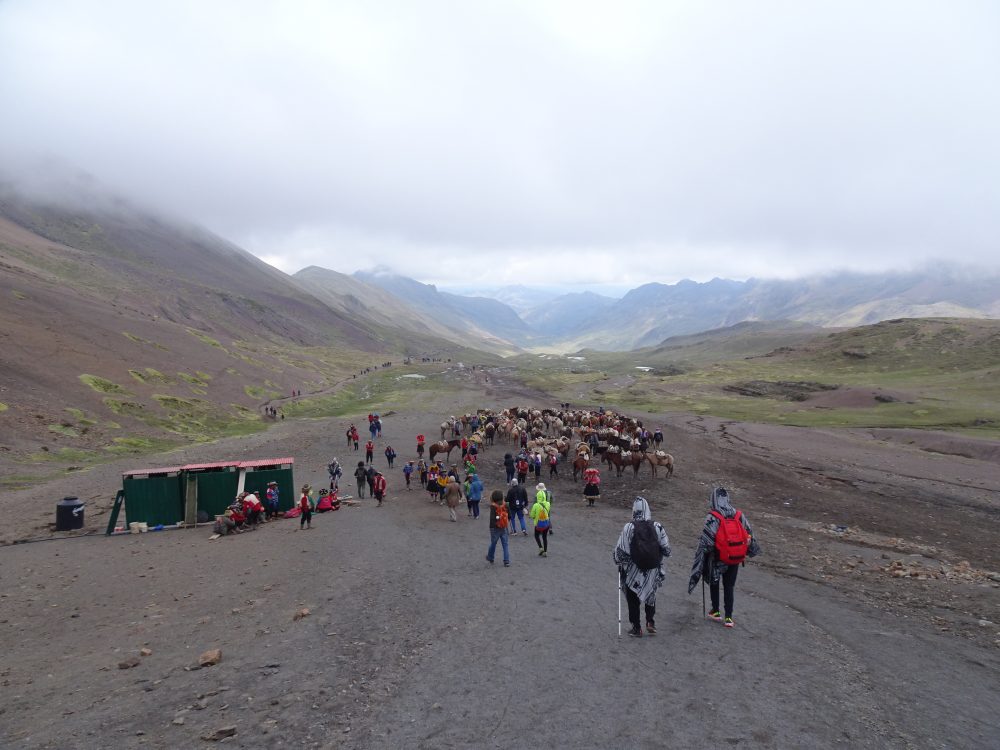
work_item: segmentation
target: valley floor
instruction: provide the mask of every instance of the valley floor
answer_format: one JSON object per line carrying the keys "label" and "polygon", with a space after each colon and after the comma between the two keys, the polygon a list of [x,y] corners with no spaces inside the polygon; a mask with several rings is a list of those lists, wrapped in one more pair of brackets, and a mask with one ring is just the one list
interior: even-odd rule
{"label": "valley floor", "polygon": [[[460,515],[457,524],[421,490],[401,491],[401,471],[389,475],[389,499],[314,517],[314,530],[299,532],[297,520],[275,521],[254,532],[209,542],[209,528],[107,538],[100,535],[0,547],[1,745],[26,748],[191,747],[221,727],[236,727],[229,745],[238,747],[617,748],[689,747],[934,748],[989,746],[1000,730],[1000,588],[995,571],[1000,570],[1000,469],[995,461],[932,453],[883,433],[825,431],[734,423],[687,415],[656,415],[678,464],[674,479],[604,475],[602,504],[588,510],[568,476],[553,480],[555,534],[544,560],[529,536],[511,539],[513,567],[487,564],[488,521]],[[287,420],[265,433],[102,467],[2,498],[7,540],[44,536],[57,499],[71,493],[88,500],[88,529],[101,530],[122,469],[167,462],[295,455],[297,485],[324,486],[326,462],[335,455],[348,467],[358,456],[343,450],[341,420]],[[764,553],[739,572],[734,631],[704,620],[699,591],[687,596],[686,581],[712,484],[725,484],[753,522]],[[639,639],[618,636],[615,569],[609,556],[636,494],[644,495],[670,535],[673,552],[657,604],[658,635]],[[376,460],[387,439],[406,460],[418,431],[434,436],[443,417],[478,406],[547,405],[541,397],[492,377],[489,387],[467,372],[455,372],[456,390],[387,418]],[[480,458],[487,491],[500,485],[502,443]],[[218,666],[188,670],[210,648],[223,649]],[[146,646],[153,652],[132,669],[117,666]]]}

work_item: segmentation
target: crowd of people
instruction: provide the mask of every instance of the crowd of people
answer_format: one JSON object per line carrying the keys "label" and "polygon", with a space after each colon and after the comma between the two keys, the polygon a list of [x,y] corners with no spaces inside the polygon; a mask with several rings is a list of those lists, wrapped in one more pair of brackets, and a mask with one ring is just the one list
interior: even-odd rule
{"label": "crowd of people", "polygon": [[[505,568],[512,564],[510,538],[519,534],[529,537],[529,525],[540,557],[548,557],[550,538],[553,534],[553,491],[541,480],[542,466],[549,464],[549,479],[558,477],[559,456],[528,452],[523,445],[518,453],[505,453],[502,462],[506,487],[489,492],[489,544],[485,558],[492,565],[500,545]],[[688,579],[688,594],[702,581],[709,588],[711,603],[707,618],[734,628],[735,586],[739,568],[745,560],[761,552],[747,516],[733,507],[726,489],[716,487],[711,493],[709,507]],[[640,637],[645,633],[655,635],[656,592],[665,578],[664,562],[672,553],[663,524],[653,521],[649,502],[639,495],[632,504],[632,520],[625,524],[612,551],[612,560],[618,568],[620,587],[628,606],[629,636]],[[463,437],[453,447],[461,450],[460,463],[423,459],[427,440],[421,433],[416,440],[418,458],[402,463],[403,485],[408,492],[415,485],[427,492],[429,501],[446,507],[450,522],[458,522],[458,508],[464,499],[469,519],[478,520],[485,487],[478,470],[479,451],[476,443]],[[222,535],[250,530],[280,515],[277,483],[270,482],[263,504],[255,492],[243,492],[215,523],[215,532]],[[374,465],[375,441],[383,435],[380,415],[368,414],[370,440],[365,444],[365,460],[358,461],[354,473],[358,498],[372,497],[380,508],[386,499],[389,481]],[[313,513],[340,509],[339,484],[345,472],[336,457],[328,464],[329,488],[320,489],[318,502],[314,502],[310,485],[304,485],[294,508],[283,515],[300,518],[300,529],[310,529]],[[584,470],[582,498],[591,509],[600,498],[600,469],[590,466]],[[346,430],[348,447],[359,450],[359,433],[353,422]],[[382,451],[388,471],[393,468],[396,451],[387,443]],[[657,429],[653,442],[662,442],[662,432]]]}

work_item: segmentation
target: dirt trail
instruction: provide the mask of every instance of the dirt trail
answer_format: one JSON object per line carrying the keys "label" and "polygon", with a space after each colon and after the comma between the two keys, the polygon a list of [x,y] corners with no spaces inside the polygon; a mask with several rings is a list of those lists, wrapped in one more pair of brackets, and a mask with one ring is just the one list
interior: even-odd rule
{"label": "dirt trail", "polygon": [[[202,745],[201,735],[232,724],[238,733],[228,744],[250,748],[305,747],[632,747],[674,746],[920,748],[988,746],[1000,731],[997,626],[980,626],[966,611],[999,623],[998,590],[991,582],[895,579],[875,566],[890,547],[815,530],[827,518],[863,518],[865,530],[874,535],[895,516],[876,507],[902,501],[886,483],[875,496],[820,479],[835,462],[840,476],[857,481],[839,436],[817,437],[805,463],[783,434],[693,417],[664,416],[668,447],[679,460],[676,479],[606,479],[601,507],[585,508],[568,476],[547,482],[555,494],[550,558],[538,558],[531,537],[512,538],[512,568],[486,563],[487,518],[454,522],[421,491],[402,492],[399,471],[389,474],[390,500],[317,516],[311,532],[291,520],[269,524],[259,531],[209,543],[206,529],[111,538],[95,537],[0,547],[0,637],[5,645],[0,744],[29,748],[188,747]],[[738,574],[736,629],[728,631],[702,618],[700,592],[686,595],[686,579],[711,481],[725,481],[753,520],[765,553]],[[636,493],[644,493],[670,534],[673,553],[658,601],[659,635],[636,640],[617,636],[616,579],[610,553]],[[343,450],[341,420],[286,420],[262,435],[196,448],[191,461],[239,452],[295,455],[297,482],[322,486],[330,456],[349,466],[355,455]],[[408,459],[413,436],[476,404],[544,403],[533,392],[517,391],[508,374],[452,372],[462,390],[386,419],[383,439]],[[946,499],[935,515],[948,525],[998,509],[986,488],[963,504]],[[88,495],[113,490],[115,469],[109,466],[75,478]],[[503,447],[498,444],[480,459],[488,491],[500,482]],[[859,476],[881,466],[878,445],[859,444],[855,457]],[[223,648],[220,665],[186,672],[204,649]],[[153,652],[132,669],[118,669],[118,662],[145,646]],[[946,464],[958,476],[993,476],[979,465]],[[965,547],[954,539],[934,559],[948,561]],[[62,491],[48,486],[33,499],[45,504]],[[853,554],[865,557],[861,571],[842,569]],[[915,544],[916,523],[900,535]],[[312,614],[293,622],[302,606]]]}

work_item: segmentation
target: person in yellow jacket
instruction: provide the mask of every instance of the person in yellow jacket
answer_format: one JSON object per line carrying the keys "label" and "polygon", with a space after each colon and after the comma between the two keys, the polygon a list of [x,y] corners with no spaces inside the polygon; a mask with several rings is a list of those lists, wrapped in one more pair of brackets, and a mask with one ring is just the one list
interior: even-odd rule
{"label": "person in yellow jacket", "polygon": [[535,501],[530,510],[529,515],[534,525],[534,537],[539,549],[539,556],[547,557],[548,536],[551,525],[550,517],[551,507],[551,495],[543,483],[538,483],[536,487]]}

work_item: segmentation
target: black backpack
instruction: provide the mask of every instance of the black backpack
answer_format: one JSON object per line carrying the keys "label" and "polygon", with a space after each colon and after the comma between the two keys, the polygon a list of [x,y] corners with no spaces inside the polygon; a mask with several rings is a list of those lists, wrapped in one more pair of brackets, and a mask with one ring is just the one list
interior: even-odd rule
{"label": "black backpack", "polygon": [[662,550],[659,544],[658,535],[653,523],[649,521],[633,521],[633,534],[630,547],[630,557],[639,569],[646,571],[658,568],[662,561]]}

